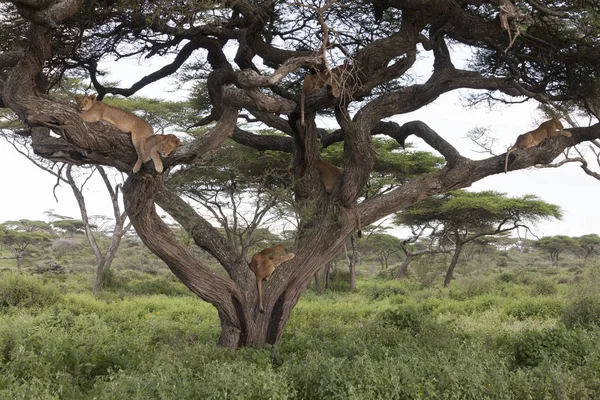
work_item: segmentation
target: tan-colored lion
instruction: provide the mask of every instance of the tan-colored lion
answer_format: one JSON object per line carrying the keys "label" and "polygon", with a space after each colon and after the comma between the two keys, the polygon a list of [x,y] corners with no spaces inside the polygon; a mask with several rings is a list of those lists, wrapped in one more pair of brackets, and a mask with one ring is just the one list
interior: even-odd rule
{"label": "tan-colored lion", "polygon": [[279,244],[263,250],[254,254],[249,265],[250,269],[255,273],[259,300],[259,308],[260,312],[264,312],[262,296],[262,279],[267,280],[270,278],[276,267],[285,262],[294,258],[295,254],[293,253],[285,254],[284,244]]}

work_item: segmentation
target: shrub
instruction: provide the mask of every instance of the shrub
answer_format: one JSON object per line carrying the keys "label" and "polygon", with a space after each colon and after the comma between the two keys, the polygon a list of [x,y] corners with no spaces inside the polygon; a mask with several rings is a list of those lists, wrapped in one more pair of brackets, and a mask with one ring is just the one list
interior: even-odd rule
{"label": "shrub", "polygon": [[498,276],[498,280],[501,282],[508,283],[512,283],[517,281],[516,276],[514,273],[510,272],[503,272]]}
{"label": "shrub", "polygon": [[548,296],[556,294],[558,291],[554,283],[548,280],[542,280],[537,280],[534,284],[531,290],[532,295],[537,296]]}
{"label": "shrub", "polygon": [[57,288],[53,286],[44,284],[39,278],[18,273],[4,273],[0,275],[0,308],[12,306],[28,307],[37,306],[47,306],[52,304],[59,300],[60,294]]}
{"label": "shrub", "polygon": [[563,305],[561,299],[547,298],[528,298],[508,305],[505,310],[506,314],[522,321],[528,318],[548,318],[561,317],[563,310]]}
{"label": "shrub", "polygon": [[395,286],[393,283],[385,283],[387,284],[370,285],[361,290],[365,297],[371,300],[378,300],[399,295],[407,295],[406,290],[396,284]]}
{"label": "shrub", "polygon": [[559,326],[551,329],[535,330],[526,330],[516,333],[513,340],[513,353],[515,366],[520,367],[534,367],[546,360],[574,365],[582,365],[588,353],[587,346],[580,332],[569,331],[564,328]]}
{"label": "shrub", "polygon": [[400,304],[395,308],[386,310],[381,314],[382,320],[386,323],[403,330],[407,330],[413,334],[417,334],[421,329],[424,322],[430,320],[430,312],[413,304]]}
{"label": "shrub", "polygon": [[596,294],[590,294],[583,292],[583,293],[571,301],[565,306],[564,311],[561,317],[561,321],[570,329],[578,328],[590,330],[600,327],[600,297]]}
{"label": "shrub", "polygon": [[344,292],[350,291],[350,272],[346,270],[347,271],[342,271],[338,268],[333,270],[330,272],[328,289],[333,291]]}

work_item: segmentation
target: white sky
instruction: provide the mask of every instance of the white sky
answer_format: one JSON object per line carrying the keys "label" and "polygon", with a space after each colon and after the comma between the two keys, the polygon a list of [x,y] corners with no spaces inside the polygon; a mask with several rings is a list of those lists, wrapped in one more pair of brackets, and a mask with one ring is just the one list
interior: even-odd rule
{"label": "white sky", "polygon": [[[600,182],[584,174],[578,165],[572,162],[557,169],[532,169],[491,176],[475,183],[469,190],[497,190],[512,196],[533,194],[548,202],[560,205],[564,214],[563,220],[540,223],[533,231],[538,236],[563,234],[573,236],[579,236],[590,233],[600,233],[600,214],[597,210],[597,200],[600,196]],[[455,91],[441,96],[433,103],[415,112],[395,117],[395,122],[402,123],[415,120],[423,121],[458,149],[464,156],[475,159],[486,158],[490,155],[475,153],[476,147],[464,136],[475,127],[487,127],[498,139],[495,151],[498,155],[513,144],[517,136],[538,126],[543,117],[536,111],[536,102],[532,101],[519,105],[505,106],[492,110],[486,108],[465,110],[461,104],[459,93]],[[68,185],[62,184],[56,189],[57,203],[53,195],[56,178],[39,169],[17,152],[4,140],[0,138],[0,168],[3,172],[1,180],[2,194],[0,202],[0,222],[25,218],[47,220],[43,212],[52,209],[59,214],[79,219],[79,210]],[[110,200],[100,179],[96,178],[88,183],[84,192],[88,206],[88,214],[113,216]],[[131,84],[141,76],[157,68],[130,62],[126,68],[128,73],[113,76],[106,79],[121,79],[123,86]],[[163,88],[174,87],[166,82],[159,82],[141,91],[140,95],[170,99],[184,98],[187,92],[167,93]],[[411,135],[408,141],[416,144],[418,149],[431,150],[425,143]],[[130,68],[136,68],[135,74],[131,74]],[[590,165],[596,165],[592,159]],[[585,145],[578,148],[585,150]],[[163,95],[156,96],[157,91]]]}

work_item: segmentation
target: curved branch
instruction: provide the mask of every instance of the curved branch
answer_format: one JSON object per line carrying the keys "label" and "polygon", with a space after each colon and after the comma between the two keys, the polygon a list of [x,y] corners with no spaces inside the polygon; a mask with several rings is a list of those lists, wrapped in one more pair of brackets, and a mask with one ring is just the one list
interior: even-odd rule
{"label": "curved branch", "polygon": [[145,76],[128,88],[106,87],[101,84],[97,79],[97,63],[94,61],[89,63],[88,68],[92,82],[98,94],[98,99],[100,100],[108,93],[121,95],[127,97],[131,96],[141,89],[148,85],[174,73],[187,61],[194,51],[201,47],[200,44],[195,41],[191,41],[186,44],[179,52],[172,63],[169,64],[152,73]]}
{"label": "curved branch", "polygon": [[235,142],[255,149],[260,151],[271,150],[292,153],[294,149],[294,142],[292,138],[272,135],[257,135],[239,128],[236,128],[232,138]]}
{"label": "curved branch", "polygon": [[[363,225],[372,223],[392,213],[399,211],[420,201],[432,195],[467,187],[485,177],[504,172],[504,162],[506,154],[502,154],[482,160],[471,160],[460,156],[454,165],[447,165],[441,170],[415,178],[396,189],[380,196],[371,198],[360,205],[361,221]],[[514,152],[515,160],[509,165],[509,170],[517,170],[531,167],[537,164],[547,164],[562,153],[566,148],[585,141],[589,141],[600,138],[600,123],[590,127],[570,129],[572,136],[568,138],[562,136],[546,140],[537,146],[526,150],[518,150]]]}
{"label": "curved branch", "polygon": [[[133,226],[141,239],[148,248],[165,262],[171,270],[191,291],[204,300],[212,304],[231,321],[241,326],[246,322],[239,320],[236,310],[244,299],[245,295],[231,280],[223,278],[195,258],[188,248],[181,244],[169,228],[161,219],[156,212],[154,204],[155,194],[164,191],[160,178],[147,174],[131,174],[125,183],[123,190],[125,208]],[[167,198],[159,196],[164,202]]]}

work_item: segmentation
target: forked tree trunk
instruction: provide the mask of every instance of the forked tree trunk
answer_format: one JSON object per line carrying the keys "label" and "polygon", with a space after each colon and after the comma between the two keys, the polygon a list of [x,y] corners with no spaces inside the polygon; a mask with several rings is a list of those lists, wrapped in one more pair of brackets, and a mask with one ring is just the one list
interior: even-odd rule
{"label": "forked tree trunk", "polygon": [[[339,226],[333,218],[319,218],[319,223],[305,235],[300,237],[294,250],[296,258],[279,266],[268,281],[263,281],[263,293],[264,313],[258,312],[258,301],[254,276],[244,260],[239,260],[225,241],[214,247],[214,242],[220,239],[218,231],[196,214],[192,207],[164,186],[160,177],[143,172],[129,176],[123,188],[125,208],[136,231],[143,242],[151,251],[164,261],[174,274],[194,293],[217,308],[222,329],[218,342],[220,346],[234,348],[253,345],[274,344],[278,342],[293,309],[308,286],[316,271],[337,254],[352,231],[353,226]],[[182,244],[158,215],[155,209],[154,200],[179,221],[194,239],[197,245],[211,253],[223,265],[230,278],[225,278],[214,272],[200,261]]]}

